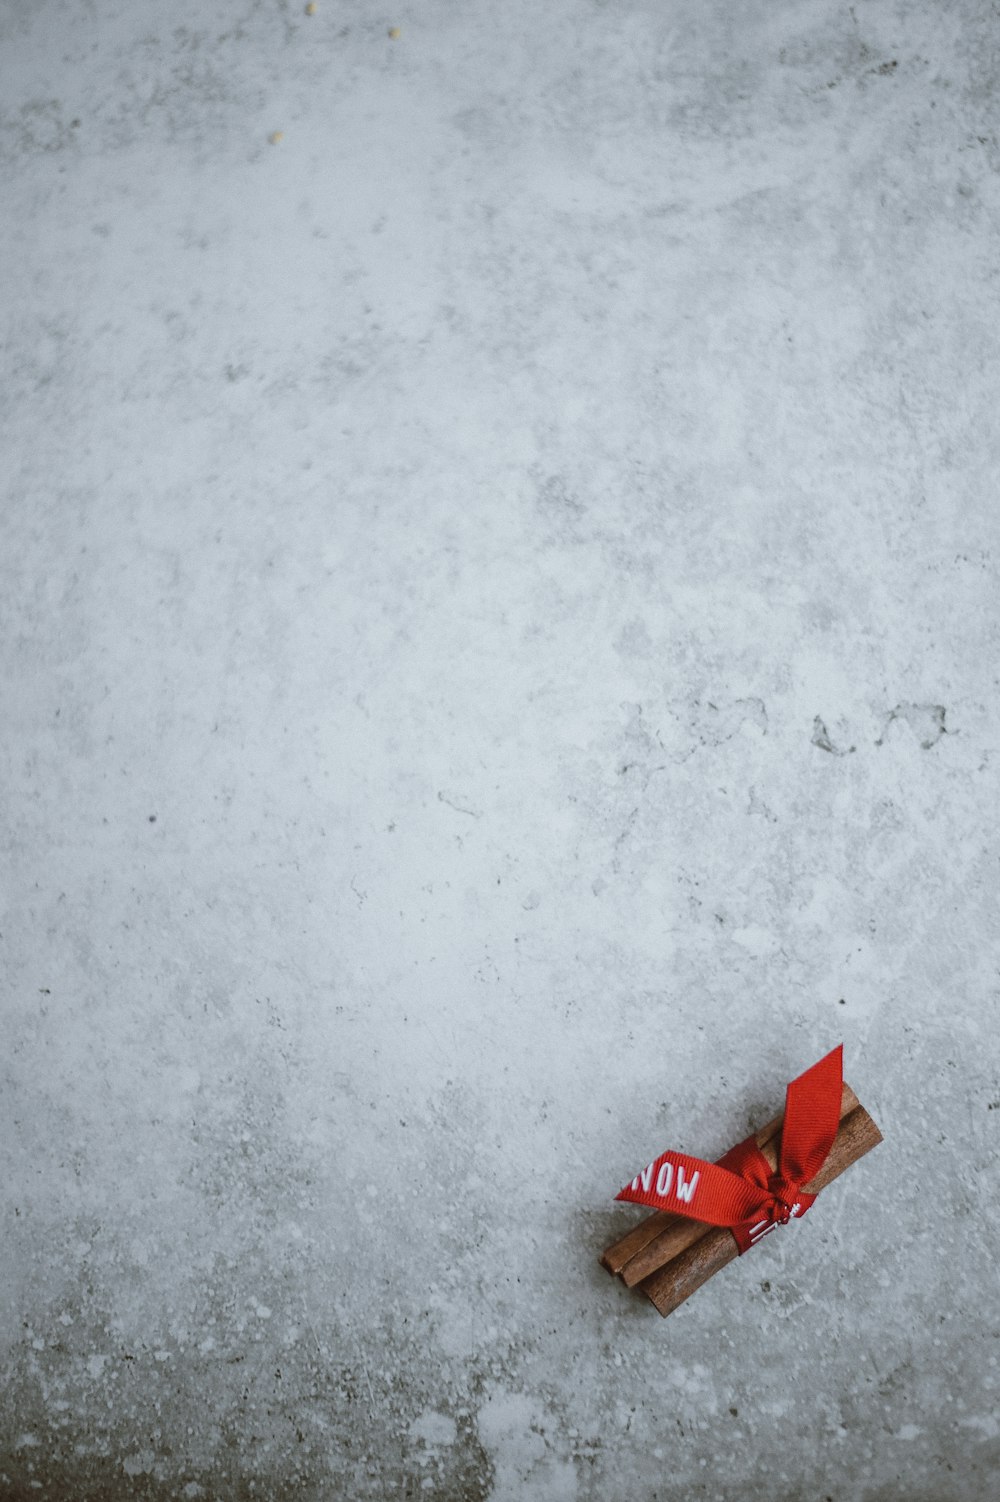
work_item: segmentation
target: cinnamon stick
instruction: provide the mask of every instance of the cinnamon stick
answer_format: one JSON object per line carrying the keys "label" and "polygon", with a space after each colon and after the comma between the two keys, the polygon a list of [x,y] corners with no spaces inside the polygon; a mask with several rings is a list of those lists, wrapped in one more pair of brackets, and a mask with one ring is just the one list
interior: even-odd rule
{"label": "cinnamon stick", "polygon": [[[639,1285],[664,1317],[670,1314],[706,1281],[738,1255],[735,1239],[727,1228],[711,1227],[699,1238]],[[882,1141],[881,1132],[863,1106],[858,1106],[842,1120],[832,1147],[820,1171],[805,1188],[807,1192],[815,1193],[827,1186],[850,1166]],[[760,1149],[773,1168],[777,1167],[777,1157],[773,1141]]]}
{"label": "cinnamon stick", "polygon": [[[642,1220],[624,1237],[605,1250],[600,1259],[610,1272],[621,1275],[627,1286],[634,1286],[702,1237],[708,1229],[705,1224],[670,1212],[655,1212]],[[754,1135],[757,1145],[762,1151],[778,1137],[784,1118],[783,1112],[771,1120]],[[841,1121],[859,1105],[858,1097],[845,1082],[842,1092],[840,1112]]]}

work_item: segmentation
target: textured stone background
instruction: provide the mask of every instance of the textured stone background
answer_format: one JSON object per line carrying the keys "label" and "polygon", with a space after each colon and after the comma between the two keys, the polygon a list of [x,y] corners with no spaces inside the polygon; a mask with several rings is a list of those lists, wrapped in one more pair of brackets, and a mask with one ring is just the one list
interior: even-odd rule
{"label": "textured stone background", "polygon": [[[5,3],[0,11],[1,299],[5,310],[0,531],[3,1019],[0,1496],[21,1499],[439,1498],[441,1502],[743,1502],[972,1502],[997,1496],[998,833],[998,105],[1000,17],[986,0],[910,3],[403,0],[398,11],[328,0],[310,18],[297,3]],[[847,1073],[887,1137],[802,1224],[764,1243],[666,1322],[597,1267],[600,1248],[636,1217],[613,1193],[666,1145],[713,1156],[774,1110],[787,1080],[843,1039]]]}

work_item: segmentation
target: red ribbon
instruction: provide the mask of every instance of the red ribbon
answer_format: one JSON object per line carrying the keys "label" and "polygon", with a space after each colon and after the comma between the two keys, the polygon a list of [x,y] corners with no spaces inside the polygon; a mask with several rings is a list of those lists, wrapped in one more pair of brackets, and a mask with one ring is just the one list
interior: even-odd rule
{"label": "red ribbon", "polygon": [[805,1214],[816,1197],[801,1188],[815,1177],[828,1155],[838,1129],[842,1091],[842,1044],[788,1085],[777,1172],[773,1172],[751,1135],[714,1163],[667,1150],[645,1168],[615,1197],[730,1229],[741,1255],[778,1225]]}

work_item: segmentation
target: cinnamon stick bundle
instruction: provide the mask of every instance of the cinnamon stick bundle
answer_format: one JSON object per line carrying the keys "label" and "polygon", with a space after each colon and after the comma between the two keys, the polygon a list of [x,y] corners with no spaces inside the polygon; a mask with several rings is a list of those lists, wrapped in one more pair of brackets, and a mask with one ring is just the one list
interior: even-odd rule
{"label": "cinnamon stick bundle", "polygon": [[[621,1276],[628,1286],[634,1286],[703,1236],[707,1228],[704,1223],[669,1212],[655,1212],[639,1223],[625,1236],[604,1251],[600,1260],[608,1270]],[[783,1110],[755,1134],[756,1146],[768,1156],[766,1150],[769,1144],[778,1146],[784,1115]],[[859,1101],[851,1087],[845,1083],[842,1088],[840,1120],[858,1107]]]}
{"label": "cinnamon stick bundle", "polygon": [[[669,1315],[710,1277],[738,1255],[736,1242],[729,1230],[665,1212],[655,1212],[603,1253],[600,1261],[612,1272],[621,1276],[628,1286],[639,1286],[663,1316]],[[843,1085],[839,1129],[824,1164],[805,1190],[816,1194],[882,1140],[880,1131],[849,1086]],[[757,1145],[773,1170],[777,1169],[783,1113],[766,1124],[756,1135]]]}

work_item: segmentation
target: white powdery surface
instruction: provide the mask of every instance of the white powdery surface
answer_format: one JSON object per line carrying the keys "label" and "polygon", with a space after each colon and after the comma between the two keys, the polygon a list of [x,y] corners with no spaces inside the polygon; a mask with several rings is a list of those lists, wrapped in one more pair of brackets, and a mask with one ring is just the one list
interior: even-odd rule
{"label": "white powdery surface", "polygon": [[[0,16],[4,358],[0,519],[3,1019],[0,1496],[63,1499],[435,1498],[442,1502],[738,1501],[987,1502],[1000,1467],[996,1305],[998,724],[998,80],[991,4],[797,3],[412,5],[384,14],[348,0],[303,6],[47,2]],[[785,1082],[843,1040],[847,1074],[887,1139],[797,1224],[735,1264],[668,1321],[601,1271],[597,1253],[636,1218],[614,1193],[666,1146],[714,1157],[779,1107]]]}

